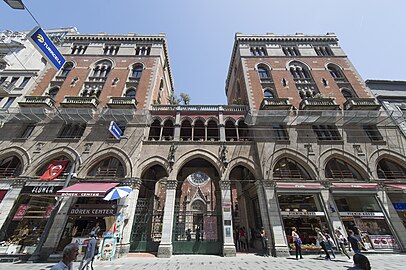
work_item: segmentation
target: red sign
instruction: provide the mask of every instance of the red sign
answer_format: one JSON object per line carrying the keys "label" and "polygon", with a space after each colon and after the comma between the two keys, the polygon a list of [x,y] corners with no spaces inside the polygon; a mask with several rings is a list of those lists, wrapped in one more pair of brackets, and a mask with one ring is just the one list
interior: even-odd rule
{"label": "red sign", "polygon": [[333,183],[332,186],[334,188],[348,188],[353,189],[351,188],[369,189],[378,189],[379,187],[379,185],[378,184],[368,183],[367,184],[361,183]]}
{"label": "red sign", "polygon": [[312,189],[320,189],[324,187],[321,184],[317,183],[277,183],[276,187],[279,188],[284,188],[288,189],[295,188]]}
{"label": "red sign", "polygon": [[18,209],[15,214],[13,218],[13,221],[20,220],[22,220],[30,206],[27,204],[21,204],[18,208]]}
{"label": "red sign", "polygon": [[66,167],[69,162],[69,160],[58,161],[54,160],[50,163],[50,164],[47,169],[44,173],[40,178],[40,180],[53,180],[57,178],[60,174]]}

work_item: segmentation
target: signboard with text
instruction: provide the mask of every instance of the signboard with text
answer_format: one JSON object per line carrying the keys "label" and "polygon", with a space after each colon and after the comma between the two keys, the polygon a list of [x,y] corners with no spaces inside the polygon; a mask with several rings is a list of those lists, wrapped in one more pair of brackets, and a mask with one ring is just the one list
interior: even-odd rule
{"label": "signboard with text", "polygon": [[28,34],[28,39],[49,62],[54,67],[58,70],[62,68],[66,61],[62,54],[61,54],[53,43],[41,27],[37,26]]}
{"label": "signboard with text", "polygon": [[113,121],[112,120],[109,126],[109,129],[108,129],[114,137],[118,140],[120,140],[121,139],[122,131],[118,125]]}
{"label": "signboard with text", "polygon": [[114,205],[106,204],[75,204],[69,209],[68,214],[68,215],[73,216],[86,216],[90,217],[105,216],[112,216],[116,215],[117,211],[117,206],[113,204]]}

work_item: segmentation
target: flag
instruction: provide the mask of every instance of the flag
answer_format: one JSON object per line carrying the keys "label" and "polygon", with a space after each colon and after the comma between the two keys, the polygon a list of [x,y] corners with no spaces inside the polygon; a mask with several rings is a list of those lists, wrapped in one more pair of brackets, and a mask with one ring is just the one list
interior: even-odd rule
{"label": "flag", "polygon": [[44,173],[40,178],[40,180],[53,180],[59,176],[61,172],[65,169],[69,162],[69,160],[64,160],[60,161],[56,160],[53,160],[50,164],[47,169]]}

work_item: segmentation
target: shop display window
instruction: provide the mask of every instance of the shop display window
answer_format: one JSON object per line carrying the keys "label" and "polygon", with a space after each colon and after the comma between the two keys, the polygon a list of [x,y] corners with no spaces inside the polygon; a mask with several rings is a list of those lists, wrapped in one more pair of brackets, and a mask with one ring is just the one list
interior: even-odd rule
{"label": "shop display window", "polygon": [[381,210],[379,206],[375,196],[373,195],[359,196],[361,195],[353,196],[339,196],[335,195],[334,198],[339,212],[350,212],[348,211],[355,212],[381,212]]}
{"label": "shop display window", "polygon": [[314,211],[312,212],[322,211],[322,208],[320,204],[319,200],[316,195],[308,194],[310,195],[278,195],[279,204],[281,211],[285,211],[288,212],[292,211],[297,212],[307,212]]}

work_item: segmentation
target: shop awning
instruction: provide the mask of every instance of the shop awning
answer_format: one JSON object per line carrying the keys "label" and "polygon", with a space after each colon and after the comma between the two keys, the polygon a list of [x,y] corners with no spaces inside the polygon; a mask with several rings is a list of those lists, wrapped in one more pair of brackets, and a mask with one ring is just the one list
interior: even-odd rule
{"label": "shop awning", "polygon": [[106,193],[119,184],[120,183],[78,183],[63,189],[57,192],[58,197],[59,196],[66,197],[103,197],[107,194]]}
{"label": "shop awning", "polygon": [[397,184],[386,184],[386,187],[390,187],[388,188],[404,191],[402,192],[406,193],[406,184],[399,184],[395,183]]}
{"label": "shop awning", "polygon": [[276,186],[278,188],[289,189],[293,188],[312,189],[320,189],[324,187],[324,186],[318,183],[277,183]]}
{"label": "shop awning", "polygon": [[355,189],[378,189],[379,187],[379,185],[378,184],[368,183],[333,183],[332,186],[334,188]]}

